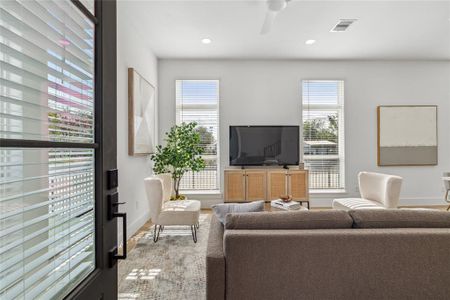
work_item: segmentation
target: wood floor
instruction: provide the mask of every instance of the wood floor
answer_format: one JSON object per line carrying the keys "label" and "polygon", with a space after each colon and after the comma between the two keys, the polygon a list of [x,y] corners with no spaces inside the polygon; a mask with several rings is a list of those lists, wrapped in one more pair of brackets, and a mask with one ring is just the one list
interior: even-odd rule
{"label": "wood floor", "polygon": [[[153,224],[150,219],[149,221],[144,224],[127,242],[127,248],[128,252],[134,249],[139,239],[145,234],[149,231],[150,231]],[[399,208],[424,208],[433,209],[446,210],[448,206],[409,206],[407,207],[404,206]],[[328,210],[332,209],[329,207],[325,207],[321,208],[311,208],[311,210],[317,210],[319,211]],[[201,213],[206,214],[211,214],[213,210],[209,209],[203,209],[202,208]],[[270,210],[270,203],[266,203],[265,206],[265,210]]]}

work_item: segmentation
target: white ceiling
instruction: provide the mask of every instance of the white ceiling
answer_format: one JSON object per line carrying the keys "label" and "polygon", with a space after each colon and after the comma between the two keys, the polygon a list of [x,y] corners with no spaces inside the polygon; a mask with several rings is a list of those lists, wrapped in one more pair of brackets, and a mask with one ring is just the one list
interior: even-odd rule
{"label": "white ceiling", "polygon": [[[260,34],[267,6],[265,1],[185,1],[119,0],[119,12],[127,22],[131,22],[138,30],[157,56],[161,58],[256,58],[298,59],[450,59],[450,0],[444,1],[310,1],[301,0],[289,2],[288,7],[278,15],[271,32],[265,36]],[[331,33],[330,29],[342,18],[359,18],[346,33]],[[206,37],[211,38],[213,43],[207,45],[201,44],[201,39]],[[310,38],[318,41],[313,45],[309,46],[304,43]]]}

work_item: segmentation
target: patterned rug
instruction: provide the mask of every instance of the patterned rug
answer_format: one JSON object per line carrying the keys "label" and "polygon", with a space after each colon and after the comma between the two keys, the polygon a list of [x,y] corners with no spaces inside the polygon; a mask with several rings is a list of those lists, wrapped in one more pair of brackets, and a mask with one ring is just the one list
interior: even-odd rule
{"label": "patterned rug", "polygon": [[122,300],[149,299],[168,300],[189,299],[205,299],[205,265],[206,249],[210,220],[210,214],[200,214],[200,229],[197,233],[198,243],[194,244],[189,226],[166,226],[157,243],[153,243],[153,226],[149,231],[145,231],[140,234],[135,248],[130,251],[126,260],[119,263],[119,293],[118,298]]}

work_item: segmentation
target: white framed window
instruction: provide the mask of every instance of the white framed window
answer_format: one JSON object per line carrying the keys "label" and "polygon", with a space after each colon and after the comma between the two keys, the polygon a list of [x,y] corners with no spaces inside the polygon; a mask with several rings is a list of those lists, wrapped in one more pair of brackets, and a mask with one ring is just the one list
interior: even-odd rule
{"label": "white framed window", "polygon": [[188,172],[184,175],[180,184],[180,189],[195,191],[202,190],[206,191],[211,190],[219,190],[219,167],[220,163],[219,154],[219,80],[176,80],[176,124],[192,122],[197,122],[197,129],[200,134],[204,151],[203,157],[206,162],[206,168],[199,172]]}
{"label": "white framed window", "polygon": [[310,176],[309,181],[310,189],[317,190],[345,189],[345,167],[344,134],[344,81],[340,80],[302,80],[302,100],[303,132],[302,136],[303,140],[302,144],[303,160],[305,164],[305,168],[309,169]]}

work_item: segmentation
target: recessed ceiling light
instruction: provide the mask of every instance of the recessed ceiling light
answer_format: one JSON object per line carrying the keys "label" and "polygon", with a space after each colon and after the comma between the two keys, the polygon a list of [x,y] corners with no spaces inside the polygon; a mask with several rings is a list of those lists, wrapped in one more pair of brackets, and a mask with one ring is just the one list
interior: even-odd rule
{"label": "recessed ceiling light", "polygon": [[204,38],[200,41],[204,44],[209,44],[213,41],[209,38]]}
{"label": "recessed ceiling light", "polygon": [[306,41],[305,40],[305,44],[310,45],[314,45],[312,44],[316,43],[316,40],[311,39]]}

